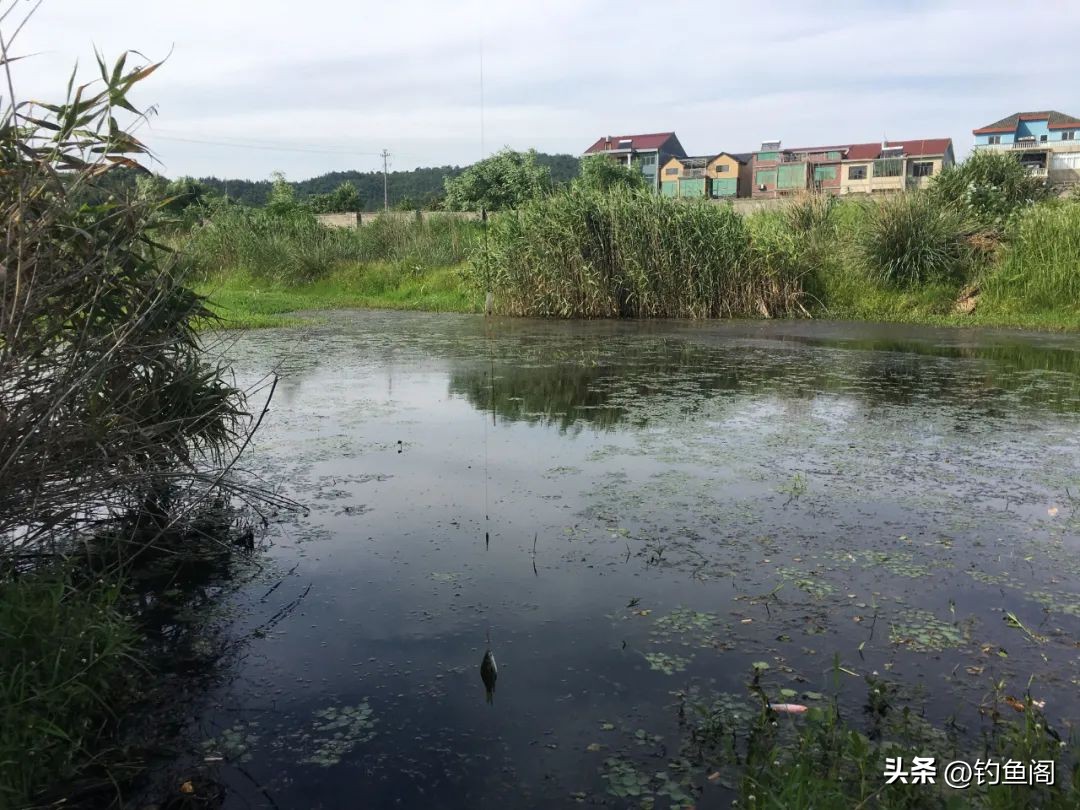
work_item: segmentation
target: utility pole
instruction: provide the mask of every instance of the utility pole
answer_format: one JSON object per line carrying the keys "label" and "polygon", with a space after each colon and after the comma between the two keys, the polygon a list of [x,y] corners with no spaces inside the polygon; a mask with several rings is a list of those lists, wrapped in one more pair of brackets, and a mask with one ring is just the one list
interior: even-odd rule
{"label": "utility pole", "polygon": [[390,155],[389,151],[384,148],[380,154],[383,159],[384,189],[384,211],[388,211],[388,166],[387,162]]}

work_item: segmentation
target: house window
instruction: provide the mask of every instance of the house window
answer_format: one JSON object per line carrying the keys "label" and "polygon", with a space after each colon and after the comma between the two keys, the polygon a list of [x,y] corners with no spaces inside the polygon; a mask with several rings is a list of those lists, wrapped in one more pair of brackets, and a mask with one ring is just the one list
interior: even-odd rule
{"label": "house window", "polygon": [[719,164],[714,167],[717,173],[724,173],[729,171],[729,165],[725,164]]}
{"label": "house window", "polygon": [[1076,134],[1075,130],[1067,130],[1062,132],[1061,136],[1061,140],[1074,140]]}
{"label": "house window", "polygon": [[638,160],[640,161],[641,165],[645,166],[654,165],[656,162],[657,156],[654,154],[644,154],[638,156]]}
{"label": "house window", "polygon": [[986,142],[990,145],[997,145],[1001,143],[1001,135],[989,135]]}
{"label": "house window", "polygon": [[873,173],[875,177],[900,177],[903,173],[903,158],[885,158],[874,161],[874,169]]}
{"label": "house window", "polygon": [[837,178],[837,167],[829,165],[830,166],[816,166],[814,169],[814,181],[835,181]]}
{"label": "house window", "polygon": [[774,151],[763,151],[758,153],[757,158],[758,161],[775,161],[779,160],[779,153]]}
{"label": "house window", "polygon": [[766,170],[758,171],[755,176],[755,182],[757,186],[775,186],[777,181],[777,169]]}
{"label": "house window", "polygon": [[852,166],[848,168],[848,180],[865,180],[867,177],[867,166]]}
{"label": "house window", "polygon": [[915,177],[927,177],[933,175],[934,165],[932,162],[917,162],[912,164],[911,171],[911,175]]}
{"label": "house window", "polygon": [[1048,140],[1048,136],[1046,134],[1042,134],[1039,138],[1040,142],[1045,142]]}
{"label": "house window", "polygon": [[666,176],[678,175],[679,171],[679,167],[674,167],[672,168],[666,168],[664,172]]}

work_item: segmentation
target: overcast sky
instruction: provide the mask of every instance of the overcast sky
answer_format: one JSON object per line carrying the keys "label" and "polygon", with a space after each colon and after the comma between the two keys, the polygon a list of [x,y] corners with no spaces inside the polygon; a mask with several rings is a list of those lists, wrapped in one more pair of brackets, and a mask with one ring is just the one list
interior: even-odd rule
{"label": "overcast sky", "polygon": [[1080,3],[1075,0],[832,2],[590,2],[586,0],[398,0],[376,3],[363,0],[185,0],[46,0],[14,45],[14,52],[37,54],[17,64],[18,94],[51,100],[61,93],[75,59],[90,79],[95,44],[111,59],[125,48],[168,62],[135,93],[135,102],[159,110],[144,134],[165,173],[262,178],[279,169],[295,180],[334,170],[381,168],[380,149],[390,149],[393,168],[472,163],[481,153],[481,51],[484,81],[484,152],[505,146],[578,154],[599,136],[674,130],[689,154],[752,150],[765,139],[779,138],[791,146],[946,136],[965,154],[973,129],[1018,110],[1054,108],[1080,116]]}

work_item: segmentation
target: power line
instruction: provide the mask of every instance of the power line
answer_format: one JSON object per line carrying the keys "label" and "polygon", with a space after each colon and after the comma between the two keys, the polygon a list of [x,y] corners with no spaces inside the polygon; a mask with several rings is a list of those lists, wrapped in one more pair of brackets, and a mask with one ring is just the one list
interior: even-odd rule
{"label": "power line", "polygon": [[162,140],[191,143],[206,145],[248,149],[258,149],[270,151],[295,152],[317,154],[380,157],[382,153],[373,153],[350,150],[336,150],[296,147],[275,146],[255,143],[217,141],[213,140],[161,135],[155,133],[154,137]]}

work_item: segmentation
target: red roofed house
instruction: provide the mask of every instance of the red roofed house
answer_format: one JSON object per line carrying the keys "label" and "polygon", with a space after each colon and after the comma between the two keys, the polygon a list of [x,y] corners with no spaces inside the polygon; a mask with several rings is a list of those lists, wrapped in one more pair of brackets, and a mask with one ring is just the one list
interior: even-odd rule
{"label": "red roofed house", "polygon": [[822,191],[838,193],[840,186],[840,164],[847,149],[845,145],[789,149],[781,148],[781,141],[765,141],[758,152],[753,153],[753,184],[751,196],[755,198],[771,198],[794,195],[811,191]]}
{"label": "red roofed house", "polygon": [[1006,150],[1017,156],[1033,175],[1046,178],[1052,183],[1073,184],[1080,182],[1080,119],[1054,110],[1034,112],[1020,112],[973,131],[976,149]]}
{"label": "red roofed house", "polygon": [[814,191],[836,194],[894,192],[925,186],[932,175],[955,162],[951,139],[945,138],[794,148],[782,148],[779,141],[764,142],[760,151],[754,153],[753,198],[776,198]]}
{"label": "red roofed house", "polygon": [[927,186],[931,177],[943,168],[955,164],[955,159],[951,139],[947,138],[877,142],[873,143],[851,144],[845,153],[840,184],[840,193],[878,193],[907,190]]}
{"label": "red roofed house", "polygon": [[660,187],[659,166],[672,157],[686,157],[686,153],[673,132],[618,136],[608,136],[601,138],[586,150],[584,155],[605,154],[630,167],[637,167],[645,177],[651,188],[658,191]]}

